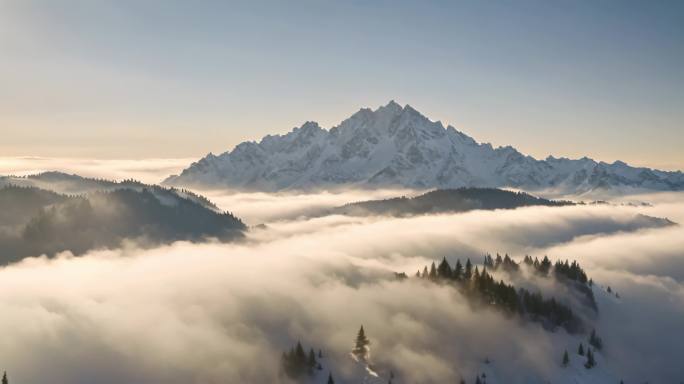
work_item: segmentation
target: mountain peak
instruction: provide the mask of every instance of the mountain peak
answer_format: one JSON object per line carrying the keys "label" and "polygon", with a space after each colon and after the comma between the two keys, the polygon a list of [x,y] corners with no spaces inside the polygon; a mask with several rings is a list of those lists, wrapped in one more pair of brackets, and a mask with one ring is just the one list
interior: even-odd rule
{"label": "mountain peak", "polygon": [[385,106],[385,107],[394,108],[392,109],[396,108],[401,109],[402,107],[401,105],[397,103],[394,99],[391,99]]}
{"label": "mountain peak", "polygon": [[322,129],[317,122],[313,121],[307,121],[299,128],[298,129],[302,131],[321,130],[323,130]]}
{"label": "mountain peak", "polygon": [[393,100],[390,100],[387,104],[376,109],[373,113],[387,114],[392,115],[396,115],[402,112],[403,111],[403,107],[399,104]]}
{"label": "mountain peak", "polygon": [[373,110],[364,107],[329,131],[310,120],[286,135],[265,136],[259,143],[249,142],[238,145],[231,151],[216,157],[210,155],[183,171],[181,175],[170,177],[165,183],[182,186],[225,186],[241,189],[270,190],[324,188],[344,185],[422,188],[494,187],[513,187],[530,191],[549,189],[566,193],[584,192],[599,188],[625,187],[636,190],[684,190],[684,173],[653,171],[648,172],[617,162],[612,167],[597,163],[585,157],[579,160],[549,157],[545,160],[539,160],[521,153],[511,146],[503,146],[495,149],[489,144],[483,144],[450,126],[446,128],[439,122],[433,122],[409,105],[402,106],[392,99],[385,105]]}

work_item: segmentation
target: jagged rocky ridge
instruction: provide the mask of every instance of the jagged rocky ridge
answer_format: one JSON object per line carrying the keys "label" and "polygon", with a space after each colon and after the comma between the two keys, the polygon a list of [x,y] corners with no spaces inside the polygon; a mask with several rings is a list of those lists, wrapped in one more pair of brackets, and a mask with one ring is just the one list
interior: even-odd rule
{"label": "jagged rocky ridge", "polygon": [[217,156],[209,154],[183,171],[164,180],[167,185],[224,187],[237,189],[270,191],[343,187],[395,187],[428,188],[489,187],[513,187],[533,191],[550,190],[565,193],[581,193],[599,189],[646,190],[684,190],[684,174],[629,166],[619,160],[611,164],[586,158],[573,159],[549,157],[542,161],[523,154],[510,146],[494,148],[489,143],[480,143],[451,126],[444,127],[440,121],[433,122],[408,105],[403,107],[393,101],[375,110],[363,108],[334,128],[327,131],[314,122],[308,122],[284,135],[268,135],[258,142],[243,142],[230,151]]}

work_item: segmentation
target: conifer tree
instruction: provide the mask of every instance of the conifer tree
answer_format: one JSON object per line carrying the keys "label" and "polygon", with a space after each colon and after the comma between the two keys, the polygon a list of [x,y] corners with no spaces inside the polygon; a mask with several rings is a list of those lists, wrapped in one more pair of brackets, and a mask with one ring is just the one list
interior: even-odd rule
{"label": "conifer tree", "polygon": [[335,383],[331,373],[329,373],[329,375],[328,379],[327,384],[333,384]]}
{"label": "conifer tree", "polygon": [[551,261],[549,260],[548,256],[545,255],[540,264],[539,265],[539,272],[544,275],[547,275],[552,265]]}
{"label": "conifer tree", "polygon": [[589,340],[589,344],[598,350],[601,350],[603,346],[601,338],[597,336],[595,329],[593,329],[590,335]]}
{"label": "conifer tree", "polygon": [[584,354],[584,348],[582,343],[580,343],[578,349],[578,355],[583,356],[584,356],[585,352]]}
{"label": "conifer tree", "polygon": [[567,366],[569,363],[569,358],[567,350],[565,350],[563,356],[562,360],[562,364],[563,366]]}
{"label": "conifer tree", "polygon": [[7,375],[5,370],[3,373],[2,382],[2,384],[8,384],[8,380]]}
{"label": "conifer tree", "polygon": [[311,348],[308,355],[307,363],[310,371],[313,371],[314,367],[315,369],[317,365],[316,357],[315,359],[315,353],[313,349],[314,348]]}
{"label": "conifer tree", "polygon": [[587,360],[585,364],[585,366],[588,370],[589,369],[593,368],[596,364],[593,352],[592,352],[591,348],[588,348],[587,351]]}
{"label": "conifer tree", "polygon": [[301,342],[297,342],[297,346],[292,348],[287,352],[283,352],[281,359],[282,368],[287,375],[292,378],[296,378],[301,376],[306,373],[312,374],[314,369],[317,365],[315,362],[315,357],[312,365],[311,358],[313,353],[313,349],[311,349],[308,359]]}
{"label": "conifer tree", "polygon": [[361,326],[359,331],[357,335],[355,346],[352,352],[356,357],[362,360],[366,360],[368,352],[368,346],[370,342],[366,336],[363,326]]}
{"label": "conifer tree", "polygon": [[525,256],[523,261],[526,265],[531,266],[533,265],[533,261],[531,257],[529,255],[525,255]]}
{"label": "conifer tree", "polygon": [[443,259],[440,263],[437,269],[437,274],[440,279],[450,279],[452,276],[452,271],[451,267],[446,259],[446,257],[443,257]]}
{"label": "conifer tree", "polygon": [[434,262],[432,262],[429,274],[429,278],[433,280],[437,278],[437,272],[436,267]]}
{"label": "conifer tree", "polygon": [[425,266],[423,270],[422,277],[422,278],[426,278],[428,277],[428,273],[427,266]]}
{"label": "conifer tree", "polygon": [[303,346],[300,344],[302,343],[298,341],[296,346],[295,349],[295,356],[298,361],[306,361],[306,355],[304,351]]}
{"label": "conifer tree", "polygon": [[468,258],[466,262],[464,275],[464,279],[466,280],[470,280],[472,277],[472,264],[469,258]]}
{"label": "conifer tree", "polygon": [[463,267],[460,261],[461,260],[457,260],[454,270],[452,275],[453,279],[457,280],[461,280],[463,277]]}
{"label": "conifer tree", "polygon": [[486,254],[484,257],[484,261],[483,265],[485,268],[490,267],[488,268],[494,269],[494,263],[492,258],[490,254]]}
{"label": "conifer tree", "polygon": [[494,268],[495,270],[499,268],[503,262],[502,256],[497,253],[496,258],[494,265]]}

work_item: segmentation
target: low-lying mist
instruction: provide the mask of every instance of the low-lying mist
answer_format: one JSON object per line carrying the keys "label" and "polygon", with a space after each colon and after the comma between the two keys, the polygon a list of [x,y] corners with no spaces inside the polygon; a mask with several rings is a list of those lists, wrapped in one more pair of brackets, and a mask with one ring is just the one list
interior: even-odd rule
{"label": "low-lying mist", "polygon": [[170,174],[177,173],[196,159],[180,158],[158,159],[141,159],[137,160],[125,159],[103,159],[35,157],[0,157],[0,175],[12,175],[21,176],[35,174],[47,171],[53,171],[58,170],[65,173],[76,174],[86,177],[102,178],[119,181],[132,178],[145,183],[159,183]]}
{"label": "low-lying mist", "polygon": [[[252,194],[212,196],[215,202],[253,224],[268,223],[251,231],[245,242],[233,244],[179,242],[172,245],[143,250],[132,244],[118,250],[91,252],[78,258],[65,253],[54,259],[32,258],[0,269],[0,325],[5,332],[0,340],[0,362],[16,383],[267,383],[288,382],[279,373],[280,354],[298,341],[323,351],[324,372],[331,370],[337,382],[347,383],[356,366],[348,355],[358,328],[362,323],[371,341],[371,360],[381,375],[393,370],[403,383],[452,383],[463,377],[471,381],[486,359],[492,362],[500,379],[508,383],[541,383],[554,379],[563,350],[576,348],[578,339],[561,330],[551,333],[535,323],[516,322],[488,308],[473,309],[456,289],[415,280],[396,281],[393,272],[405,272],[411,277],[417,269],[445,256],[451,262],[468,257],[480,264],[484,252],[508,253],[520,262],[525,253],[579,261],[595,282],[600,315],[597,325],[606,346],[600,365],[628,382],[672,382],[682,379],[679,358],[683,355],[684,293],[684,231],[681,226],[654,228],[636,214],[683,212],[684,198],[671,198],[652,207],[613,206],[535,207],[504,211],[477,211],[453,215],[431,215],[406,218],[327,216],[313,219],[295,218],[342,203],[368,198],[365,191],[334,194],[314,194],[303,196]],[[616,289],[621,298],[602,293],[607,285]]]}

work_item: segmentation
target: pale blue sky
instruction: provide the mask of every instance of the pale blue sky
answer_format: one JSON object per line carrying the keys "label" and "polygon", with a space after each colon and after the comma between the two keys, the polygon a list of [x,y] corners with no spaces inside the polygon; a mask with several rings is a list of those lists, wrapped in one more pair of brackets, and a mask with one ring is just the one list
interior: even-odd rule
{"label": "pale blue sky", "polygon": [[24,155],[117,158],[166,157],[193,157],[229,149],[240,141],[286,131],[310,119],[330,128],[363,106],[376,107],[392,99],[452,125],[479,140],[512,146],[535,156],[588,156],[607,161],[621,159],[634,164],[684,170],[684,2],[680,1],[312,1],[196,1],[0,0],[0,155]]}

